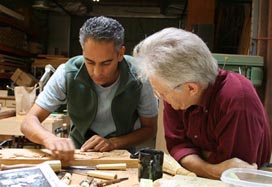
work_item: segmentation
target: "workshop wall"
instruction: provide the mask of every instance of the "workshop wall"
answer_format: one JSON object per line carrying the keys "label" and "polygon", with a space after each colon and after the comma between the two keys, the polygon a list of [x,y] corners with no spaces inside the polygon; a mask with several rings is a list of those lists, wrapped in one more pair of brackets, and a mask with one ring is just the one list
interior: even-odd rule
{"label": "workshop wall", "polygon": [[[156,18],[150,19],[152,18],[120,18],[117,17],[113,19],[115,19],[119,21],[123,26],[125,30],[125,38],[126,54],[131,54],[134,47],[137,44],[146,37],[164,28],[169,27],[179,27],[180,23],[179,19],[167,19],[163,18],[163,19]],[[81,54],[81,48],[78,40],[79,34],[79,29],[88,18],[89,17],[71,17],[71,25],[70,29],[71,29],[70,35],[71,33],[70,44],[70,56],[73,56]]]}

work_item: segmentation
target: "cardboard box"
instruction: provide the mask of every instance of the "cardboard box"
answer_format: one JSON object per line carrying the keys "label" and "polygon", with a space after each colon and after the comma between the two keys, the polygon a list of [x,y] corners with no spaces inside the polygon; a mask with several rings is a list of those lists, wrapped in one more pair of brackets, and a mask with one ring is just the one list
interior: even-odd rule
{"label": "cardboard box", "polygon": [[17,68],[13,75],[11,76],[11,80],[15,82],[17,85],[22,86],[34,86],[38,81],[35,77],[30,74],[27,73],[18,68]]}

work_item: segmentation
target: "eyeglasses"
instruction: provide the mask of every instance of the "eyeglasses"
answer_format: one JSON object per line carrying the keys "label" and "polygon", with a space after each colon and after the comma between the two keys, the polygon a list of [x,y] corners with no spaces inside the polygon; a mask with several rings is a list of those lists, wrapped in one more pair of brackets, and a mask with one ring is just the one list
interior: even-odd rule
{"label": "eyeglasses", "polygon": [[159,99],[161,98],[164,99],[174,90],[178,88],[184,84],[182,83],[180,84],[179,84],[173,88],[171,89],[165,94],[158,92],[157,90],[153,88],[154,95]]}

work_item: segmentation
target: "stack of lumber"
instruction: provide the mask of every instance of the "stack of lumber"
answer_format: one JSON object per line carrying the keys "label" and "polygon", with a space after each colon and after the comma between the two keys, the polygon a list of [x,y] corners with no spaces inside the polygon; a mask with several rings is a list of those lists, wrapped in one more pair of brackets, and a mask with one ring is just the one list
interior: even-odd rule
{"label": "stack of lumber", "polygon": [[0,69],[4,70],[6,72],[13,72],[18,68],[25,70],[26,70],[28,65],[32,62],[30,59],[26,58],[12,57],[14,56],[5,55],[0,53]]}
{"label": "stack of lumber", "polygon": [[68,59],[69,58],[59,55],[38,55],[37,59],[36,57],[33,64],[32,65],[33,68],[43,68],[48,64],[52,65],[55,68],[57,68],[60,64],[65,63]]}

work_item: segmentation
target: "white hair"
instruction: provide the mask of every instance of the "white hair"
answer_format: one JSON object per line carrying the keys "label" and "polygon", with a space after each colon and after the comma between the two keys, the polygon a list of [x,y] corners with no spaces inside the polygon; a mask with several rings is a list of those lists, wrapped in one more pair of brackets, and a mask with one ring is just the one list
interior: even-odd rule
{"label": "white hair", "polygon": [[196,35],[190,32],[175,28],[166,28],[148,37],[141,42],[134,48],[133,55],[135,57],[135,61],[134,65],[137,71],[138,77],[143,81],[147,80],[151,74],[161,79],[163,79],[168,86],[173,87],[186,82],[194,82],[206,86],[210,83],[214,82],[218,73],[218,66],[217,62],[213,57],[210,51],[204,42]]}

